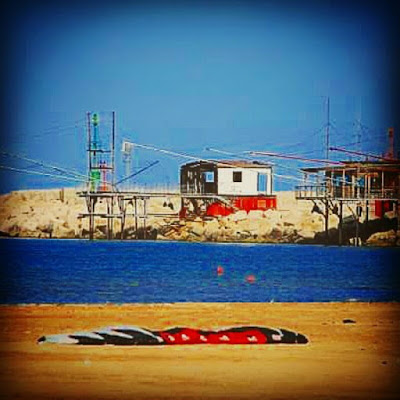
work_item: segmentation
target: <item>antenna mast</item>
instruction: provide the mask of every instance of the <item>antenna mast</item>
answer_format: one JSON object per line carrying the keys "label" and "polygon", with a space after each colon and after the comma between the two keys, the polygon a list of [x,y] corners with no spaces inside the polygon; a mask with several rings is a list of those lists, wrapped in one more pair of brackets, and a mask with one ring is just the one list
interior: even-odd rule
{"label": "antenna mast", "polygon": [[330,99],[328,95],[327,102],[327,116],[326,135],[326,160],[329,160],[329,156],[330,140]]}
{"label": "antenna mast", "polygon": [[88,192],[103,192],[112,191],[114,186],[115,159],[114,155],[115,149],[115,113],[113,112],[109,115],[103,112],[101,121],[99,113],[95,113],[87,112],[88,155]]}
{"label": "antenna mast", "polygon": [[359,108],[358,123],[356,126],[356,148],[358,152],[361,152],[361,141],[362,127],[361,123],[362,117],[362,107],[361,100],[360,98]]}

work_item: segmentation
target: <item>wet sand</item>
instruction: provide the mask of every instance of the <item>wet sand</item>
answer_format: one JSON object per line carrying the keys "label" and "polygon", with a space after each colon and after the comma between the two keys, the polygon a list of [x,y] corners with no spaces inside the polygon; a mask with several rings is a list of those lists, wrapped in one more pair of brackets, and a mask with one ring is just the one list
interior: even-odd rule
{"label": "wet sand", "polygon": [[[0,307],[1,346],[0,350],[1,370],[0,378],[2,398],[35,399],[317,399],[375,399],[396,398],[400,389],[400,303],[302,303],[200,304],[188,303],[183,304],[135,305],[37,305]],[[306,345],[205,345],[158,347],[74,346],[49,344],[39,345],[35,342],[41,335],[93,329],[109,325],[135,325],[156,329],[178,326],[189,326],[209,329],[227,326],[253,324],[274,327],[282,327],[298,331],[308,336],[311,342]],[[352,319],[355,323],[343,323],[343,319]]]}

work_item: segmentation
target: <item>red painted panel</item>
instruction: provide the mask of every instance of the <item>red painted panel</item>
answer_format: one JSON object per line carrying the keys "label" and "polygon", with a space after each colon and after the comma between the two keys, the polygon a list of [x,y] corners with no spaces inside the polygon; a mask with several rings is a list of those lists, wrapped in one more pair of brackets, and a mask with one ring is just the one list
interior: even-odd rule
{"label": "red painted panel", "polygon": [[276,209],[277,203],[275,196],[265,197],[260,197],[257,196],[253,197],[239,197],[235,199],[234,204],[235,207],[244,210],[248,212],[252,210],[259,210]]}
{"label": "red painted panel", "polygon": [[252,210],[259,210],[276,209],[277,205],[277,201],[276,196],[263,197],[255,196],[248,196],[246,197],[238,197],[233,200],[233,206],[235,207],[230,207],[218,202],[212,203],[207,209],[206,214],[209,216],[226,216],[231,214],[235,211],[234,208],[241,210],[248,212]]}
{"label": "red painted panel", "polygon": [[386,212],[391,211],[393,206],[393,202],[389,200],[375,200],[375,216],[382,218]]}
{"label": "red painted panel", "polygon": [[214,202],[208,206],[206,213],[207,216],[226,216],[231,214],[234,212],[234,208],[218,202]]}

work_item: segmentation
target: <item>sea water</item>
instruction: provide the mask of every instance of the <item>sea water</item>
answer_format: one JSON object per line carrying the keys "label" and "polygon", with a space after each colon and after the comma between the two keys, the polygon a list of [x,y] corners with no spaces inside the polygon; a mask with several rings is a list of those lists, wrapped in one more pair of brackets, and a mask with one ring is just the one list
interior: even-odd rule
{"label": "sea water", "polygon": [[400,254],[400,248],[365,248],[305,245],[259,244],[215,244],[153,241],[103,241],[20,239],[0,239],[1,270],[0,293],[0,303],[6,304],[25,303],[148,303],[171,302],[291,302],[344,301],[400,301],[400,288],[398,276]]}

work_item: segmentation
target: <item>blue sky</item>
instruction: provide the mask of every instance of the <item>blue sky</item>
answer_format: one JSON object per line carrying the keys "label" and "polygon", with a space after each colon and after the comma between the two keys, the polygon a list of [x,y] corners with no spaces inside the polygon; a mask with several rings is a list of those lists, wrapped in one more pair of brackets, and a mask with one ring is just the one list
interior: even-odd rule
{"label": "blue sky", "polygon": [[[287,2],[284,7],[278,2],[146,2],[111,6],[101,2],[97,7],[49,6],[27,8],[16,16],[9,48],[8,99],[8,130],[1,149],[49,163],[86,172],[86,152],[85,112],[115,110],[117,117],[117,167],[119,176],[123,175],[120,150],[123,138],[205,158],[218,158],[204,148],[211,147],[235,153],[247,150],[267,150],[321,157],[325,155],[326,98],[330,97],[331,144],[381,154],[386,148],[386,129],[395,124],[392,102],[393,42],[387,15],[378,8],[369,6],[359,7],[352,1],[334,7],[325,2]],[[170,158],[144,150],[135,152],[137,166],[158,159],[159,164],[141,176],[138,182],[152,184],[178,181],[179,167],[185,160]],[[29,188],[69,186],[73,183],[0,170],[1,191]],[[278,173],[296,176],[299,164],[274,160]],[[25,168],[31,164],[8,159],[2,156],[1,165]],[[275,189],[290,189],[297,181],[277,179]],[[362,144],[357,147],[357,134],[361,135]],[[331,154],[332,158],[343,159],[343,155]]]}

